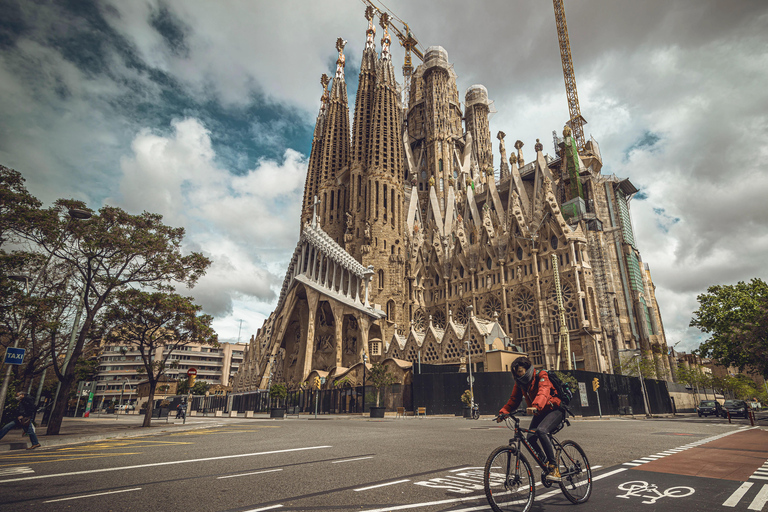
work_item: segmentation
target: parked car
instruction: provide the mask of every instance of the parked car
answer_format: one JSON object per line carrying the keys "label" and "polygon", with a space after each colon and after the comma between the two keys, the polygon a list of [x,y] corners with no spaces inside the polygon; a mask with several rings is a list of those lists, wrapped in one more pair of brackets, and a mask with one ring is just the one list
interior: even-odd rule
{"label": "parked car", "polygon": [[135,409],[135,406],[132,404],[123,404],[125,405],[120,405],[118,409],[121,411],[130,411]]}
{"label": "parked car", "polygon": [[741,400],[726,400],[722,407],[721,416],[725,418],[730,413],[730,417],[741,417],[748,418],[748,407],[745,401]]}
{"label": "parked car", "polygon": [[696,408],[699,417],[712,415],[715,416],[719,416],[721,407],[719,403],[715,400],[701,400],[699,405]]}

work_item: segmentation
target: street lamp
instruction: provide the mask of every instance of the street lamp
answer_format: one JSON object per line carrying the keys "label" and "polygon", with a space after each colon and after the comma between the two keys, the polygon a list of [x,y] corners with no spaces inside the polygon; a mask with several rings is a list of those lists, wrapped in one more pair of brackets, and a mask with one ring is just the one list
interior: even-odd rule
{"label": "street lamp", "polygon": [[[127,380],[122,383],[120,399],[118,409],[115,414],[116,418],[116,421],[119,417],[119,407],[123,405],[123,396],[126,384],[130,384]],[[128,411],[124,411],[125,414]]]}
{"label": "street lamp", "polygon": [[363,369],[363,403],[362,412],[365,413],[366,388],[366,377],[367,359],[367,355],[363,350],[363,364],[364,362]]}
{"label": "street lamp", "polygon": [[467,353],[469,372],[469,379],[471,399],[471,407],[475,406],[474,405],[473,381],[472,372],[471,351],[470,349],[471,347],[469,338],[465,342],[467,346]]}
{"label": "street lamp", "polygon": [[629,360],[631,361],[632,359],[637,358],[637,367],[643,395],[645,414],[647,418],[651,417],[649,410],[649,405],[646,388],[644,383],[644,379],[641,370],[640,364],[641,354],[639,349],[624,349],[617,352],[624,353],[633,353]]}
{"label": "street lamp", "polygon": [[[17,281],[24,280],[25,284],[25,293],[28,298],[36,287],[47,267],[54,253],[60,248],[69,225],[73,219],[84,220],[89,218],[93,215],[87,211],[73,208],[68,210],[69,218],[62,232],[53,248],[49,254],[43,266],[38,272],[31,286],[28,286],[28,277],[24,276],[12,276]],[[5,400],[11,377],[11,365],[8,366],[2,385],[0,388],[0,411],[4,411]],[[18,348],[19,340],[24,324],[23,315],[19,322],[13,348]]]}

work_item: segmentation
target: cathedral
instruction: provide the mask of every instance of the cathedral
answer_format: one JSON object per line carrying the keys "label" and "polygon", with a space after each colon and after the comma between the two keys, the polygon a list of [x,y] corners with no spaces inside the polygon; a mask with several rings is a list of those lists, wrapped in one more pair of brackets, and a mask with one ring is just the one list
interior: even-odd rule
{"label": "cathedral", "polygon": [[567,125],[560,135],[553,131],[554,157],[547,154],[538,138],[529,154],[518,139],[508,153],[504,132],[497,133],[499,165],[494,168],[494,145],[488,121],[493,108],[485,86],[471,85],[462,101],[447,51],[439,46],[429,47],[402,87],[396,81],[386,17],[381,24],[383,36],[377,51],[373,15],[370,9],[351,127],[345,73],[345,41],[338,38],[335,77],[321,76],[323,91],[309,158],[300,223],[300,238],[290,261],[275,310],[252,339],[233,383],[235,393],[266,388],[275,381],[294,389],[319,376],[329,385],[342,379],[360,386],[362,371],[378,360],[393,370],[402,381],[416,364],[472,364],[472,371],[509,371],[511,361],[523,353],[539,368],[618,373],[622,350],[638,350],[655,364],[657,379],[672,380],[661,317],[648,265],[643,263],[634,237],[629,205],[636,188],[629,180],[601,173],[602,159],[595,139],[580,145]]}

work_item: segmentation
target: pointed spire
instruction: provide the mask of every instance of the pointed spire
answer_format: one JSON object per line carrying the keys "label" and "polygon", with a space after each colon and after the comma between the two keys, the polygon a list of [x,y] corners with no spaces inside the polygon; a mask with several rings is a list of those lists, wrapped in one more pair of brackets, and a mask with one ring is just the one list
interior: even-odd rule
{"label": "pointed spire", "polygon": [[366,8],[365,16],[369,23],[366,33],[367,36],[365,49],[375,49],[375,36],[376,30],[373,21],[374,14],[371,5]]}
{"label": "pointed spire", "polygon": [[323,140],[324,127],[326,119],[329,100],[328,86],[330,82],[328,75],[324,73],[320,80],[323,89],[323,93],[321,97],[321,105],[316,122],[305,183],[304,195],[300,229],[311,219],[312,199],[318,192],[318,187],[320,179],[322,166]]}
{"label": "pointed spire", "polygon": [[347,43],[347,41],[339,37],[336,43],[336,48],[338,52],[338,57],[336,63],[337,67],[336,70],[335,79],[339,79],[344,80],[345,57],[343,51]]}
{"label": "pointed spire", "polygon": [[391,39],[388,32],[389,17],[388,13],[383,13],[380,19],[380,24],[384,30],[383,36],[381,41],[382,47],[381,60],[391,60],[390,47],[391,43]]}

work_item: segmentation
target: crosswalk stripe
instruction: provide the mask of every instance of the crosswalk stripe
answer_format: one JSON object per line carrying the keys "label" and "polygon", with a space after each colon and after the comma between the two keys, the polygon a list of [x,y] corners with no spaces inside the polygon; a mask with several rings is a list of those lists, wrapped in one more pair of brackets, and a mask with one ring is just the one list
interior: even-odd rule
{"label": "crosswalk stripe", "polygon": [[740,487],[736,489],[733,493],[723,504],[723,506],[731,507],[735,507],[750,488],[754,484],[750,482],[744,482]]}
{"label": "crosswalk stripe", "polygon": [[758,493],[757,495],[747,509],[761,511],[764,506],[768,500],[768,485],[763,485],[762,489]]}

